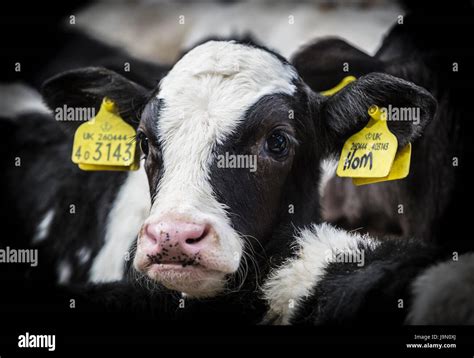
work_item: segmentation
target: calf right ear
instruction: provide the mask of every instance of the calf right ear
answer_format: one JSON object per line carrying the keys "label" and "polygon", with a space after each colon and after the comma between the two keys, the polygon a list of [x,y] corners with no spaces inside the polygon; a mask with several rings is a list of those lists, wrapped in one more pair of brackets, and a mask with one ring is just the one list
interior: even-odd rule
{"label": "calf right ear", "polygon": [[[59,74],[46,81],[42,87],[41,92],[46,103],[53,113],[64,108],[83,109],[94,108],[97,114],[104,97],[107,97],[116,103],[120,116],[128,123],[136,128],[139,122],[141,112],[148,98],[148,91],[141,86],[112,71],[103,68],[95,67],[89,67],[80,69],[68,71]],[[66,132],[73,133],[83,121],[62,121],[61,126]]]}

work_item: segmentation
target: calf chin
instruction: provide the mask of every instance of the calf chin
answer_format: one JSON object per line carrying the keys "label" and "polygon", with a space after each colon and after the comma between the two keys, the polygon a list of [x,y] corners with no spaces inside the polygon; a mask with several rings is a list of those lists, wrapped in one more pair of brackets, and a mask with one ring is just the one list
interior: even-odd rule
{"label": "calf chin", "polygon": [[224,291],[226,283],[226,274],[221,272],[204,270],[193,267],[187,268],[162,268],[155,268],[148,270],[147,276],[154,282],[158,282],[165,287],[170,290],[181,292],[186,295],[193,298],[202,298],[215,296]]}

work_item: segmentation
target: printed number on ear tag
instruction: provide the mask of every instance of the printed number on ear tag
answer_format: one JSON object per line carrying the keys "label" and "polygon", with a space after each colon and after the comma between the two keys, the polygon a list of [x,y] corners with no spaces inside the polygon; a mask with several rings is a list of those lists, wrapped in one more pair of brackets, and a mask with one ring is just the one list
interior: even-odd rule
{"label": "printed number on ear tag", "polygon": [[398,143],[397,138],[392,134],[388,128],[386,120],[377,106],[371,106],[368,112],[371,118],[365,127],[360,131],[349,138],[345,143],[343,147],[337,169],[337,175],[341,177],[364,178],[379,178],[386,177],[389,173],[397,151]]}
{"label": "printed number on ear tag", "polygon": [[410,170],[411,154],[411,143],[409,143],[398,152],[397,151],[392,167],[388,176],[381,178],[353,178],[353,183],[358,186],[363,185],[376,183],[380,182],[387,181],[402,179],[408,176]]}
{"label": "printed number on ear tag", "polygon": [[79,126],[75,133],[72,154],[71,158],[73,162],[79,165],[82,170],[134,170],[138,169],[139,162],[136,153],[135,129],[127,123],[119,116],[115,103],[105,97],[98,113],[93,119]]}

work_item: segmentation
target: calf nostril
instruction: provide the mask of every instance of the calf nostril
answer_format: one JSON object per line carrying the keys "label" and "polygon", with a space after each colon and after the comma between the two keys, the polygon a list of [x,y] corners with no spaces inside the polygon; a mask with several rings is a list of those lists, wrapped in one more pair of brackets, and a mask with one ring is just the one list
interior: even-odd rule
{"label": "calf nostril", "polygon": [[154,245],[158,244],[158,241],[163,233],[161,230],[158,234],[156,228],[151,225],[147,225],[145,228],[145,235],[147,239],[150,243]]}
{"label": "calf nostril", "polygon": [[151,244],[156,245],[157,243],[157,238],[151,233],[147,231],[146,234],[145,239],[149,241]]}
{"label": "calf nostril", "polygon": [[203,238],[207,236],[208,232],[208,229],[206,228],[201,235],[197,238],[189,238],[185,240],[185,243],[191,245],[200,242]]}

